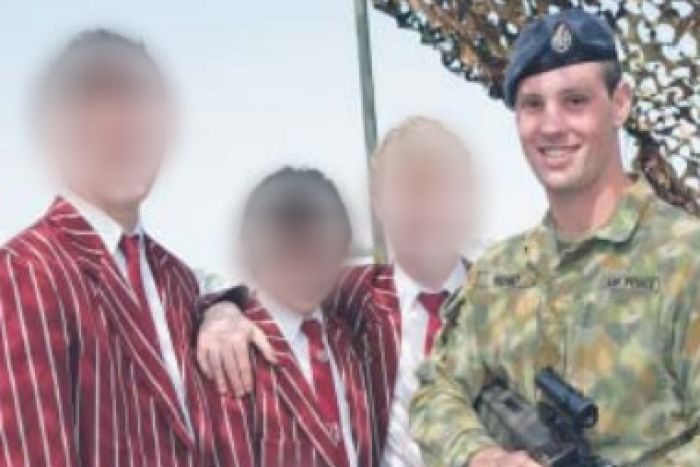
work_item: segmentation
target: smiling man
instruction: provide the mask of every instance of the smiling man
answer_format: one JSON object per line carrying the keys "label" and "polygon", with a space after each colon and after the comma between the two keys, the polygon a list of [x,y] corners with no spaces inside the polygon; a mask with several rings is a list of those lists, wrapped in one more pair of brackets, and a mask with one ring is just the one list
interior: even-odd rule
{"label": "smiling man", "polygon": [[624,174],[618,135],[631,107],[631,89],[622,79],[613,34],[601,20],[578,9],[537,19],[524,29],[517,42],[505,79],[506,102],[514,111],[524,154],[548,196],[549,211],[541,225],[491,248],[473,268],[464,289],[448,308],[446,323],[432,358],[420,371],[421,386],[411,405],[411,426],[429,466],[526,467],[539,465],[526,453],[517,450],[503,433],[488,431],[474,408],[483,389],[496,380],[505,381],[532,402],[536,401],[535,374],[549,366],[596,401],[600,410],[599,424],[587,433],[593,452],[619,465],[700,466],[700,255],[700,222],[657,198],[643,179]]}

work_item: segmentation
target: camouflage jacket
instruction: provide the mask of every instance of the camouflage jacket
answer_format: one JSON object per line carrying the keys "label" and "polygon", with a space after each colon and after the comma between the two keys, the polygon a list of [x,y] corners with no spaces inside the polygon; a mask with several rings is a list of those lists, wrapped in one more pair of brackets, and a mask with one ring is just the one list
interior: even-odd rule
{"label": "camouflage jacket", "polygon": [[537,397],[533,381],[537,371],[549,365],[599,404],[601,421],[587,436],[597,454],[623,465],[700,466],[700,222],[657,198],[645,181],[638,180],[628,189],[608,225],[576,242],[559,239],[550,221],[490,249],[471,271],[466,285],[445,311],[446,323],[431,360],[420,369],[421,386],[411,406],[411,424],[428,466],[465,466],[476,451],[495,444],[494,438],[485,431],[472,408],[473,399],[492,375],[507,376],[516,389],[533,402]]}

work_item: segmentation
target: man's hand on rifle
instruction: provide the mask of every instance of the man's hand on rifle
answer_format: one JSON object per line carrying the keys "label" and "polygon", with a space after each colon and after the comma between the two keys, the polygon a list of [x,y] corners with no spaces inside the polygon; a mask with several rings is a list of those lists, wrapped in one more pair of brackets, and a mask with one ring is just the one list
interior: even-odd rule
{"label": "man's hand on rifle", "polygon": [[197,337],[197,360],[201,370],[207,377],[214,380],[220,393],[226,393],[232,391],[239,397],[243,396],[251,391],[253,379],[249,348],[251,344],[257,348],[267,361],[274,364],[276,360],[273,349],[263,332],[246,318],[236,305],[228,302],[222,302],[215,304],[206,310],[203,321],[199,329]]}
{"label": "man's hand on rifle", "polygon": [[484,449],[476,453],[467,467],[543,467],[531,459],[526,452],[522,451],[510,452],[506,451],[499,447],[493,447]]}

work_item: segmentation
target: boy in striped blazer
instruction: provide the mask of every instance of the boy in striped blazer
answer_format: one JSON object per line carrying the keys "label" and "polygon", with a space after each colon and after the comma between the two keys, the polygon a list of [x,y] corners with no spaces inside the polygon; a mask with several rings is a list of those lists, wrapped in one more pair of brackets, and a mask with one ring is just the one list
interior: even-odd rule
{"label": "boy in striped blazer", "polygon": [[[436,120],[413,116],[389,132],[377,149],[372,160],[371,183],[374,212],[381,223],[394,255],[393,264],[377,264],[348,268],[329,307],[353,329],[353,338],[359,347],[366,377],[369,383],[374,425],[375,457],[381,458],[381,466],[418,467],[423,465],[419,449],[409,432],[408,407],[412,396],[418,385],[414,372],[430,350],[443,321],[439,311],[446,297],[456,292],[465,279],[470,264],[459,254],[471,228],[471,171],[468,151],[458,136]],[[199,334],[198,353],[209,358],[199,358],[200,365],[206,374],[216,380],[223,392],[230,386],[241,394],[249,390],[250,380],[247,346],[251,342],[273,361],[269,346],[261,332],[229,303],[221,303],[209,309]]]}
{"label": "boy in striped blazer", "polygon": [[141,43],[105,29],[80,34],[63,50],[42,78],[37,101],[38,127],[52,164],[57,170],[62,191],[45,215],[35,223],[0,248],[0,466],[15,467],[172,467],[213,466],[213,440],[204,385],[191,357],[190,344],[194,328],[193,309],[199,289],[192,271],[147,234],[140,220],[140,206],[150,190],[166,151],[171,104],[160,70]]}
{"label": "boy in striped blazer", "polygon": [[251,362],[253,381],[251,394],[239,399],[232,394],[220,396],[212,382],[210,389],[218,454],[223,465],[241,467],[370,467],[376,464],[372,450],[370,410],[362,364],[353,347],[351,333],[345,322],[323,309],[322,303],[334,289],[351,241],[351,229],[347,213],[335,186],[318,171],[287,168],[270,175],[255,188],[247,202],[241,229],[241,238],[246,264],[256,291],[244,302],[244,312],[269,342],[277,364],[272,365],[256,351],[252,352]]}

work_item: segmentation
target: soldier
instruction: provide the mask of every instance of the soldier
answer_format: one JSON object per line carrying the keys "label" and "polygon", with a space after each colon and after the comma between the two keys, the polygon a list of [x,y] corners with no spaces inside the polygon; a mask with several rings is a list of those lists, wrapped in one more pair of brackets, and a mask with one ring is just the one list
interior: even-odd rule
{"label": "soldier", "polygon": [[505,378],[531,401],[535,398],[534,375],[549,365],[598,402],[600,422],[588,435],[594,452],[620,465],[700,466],[700,287],[700,222],[658,199],[644,179],[624,174],[618,133],[631,107],[631,88],[622,78],[613,35],[603,22],[579,9],[538,18],[522,32],[505,75],[505,101],[513,109],[525,156],[548,196],[549,212],[539,226],[491,248],[473,268],[464,289],[448,307],[446,323],[432,357],[419,371],[421,386],[411,404],[411,426],[428,466],[510,467],[539,465],[523,452],[508,452],[499,445],[499,433],[487,433],[472,406],[480,390],[496,377]]}

